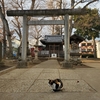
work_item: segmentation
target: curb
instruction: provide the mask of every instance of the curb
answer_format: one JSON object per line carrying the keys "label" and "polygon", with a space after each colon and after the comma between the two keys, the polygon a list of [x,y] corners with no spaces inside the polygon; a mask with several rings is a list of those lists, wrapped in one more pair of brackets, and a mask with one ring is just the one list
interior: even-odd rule
{"label": "curb", "polygon": [[13,67],[5,69],[5,70],[0,71],[0,75],[4,74],[16,68],[16,66],[13,66]]}

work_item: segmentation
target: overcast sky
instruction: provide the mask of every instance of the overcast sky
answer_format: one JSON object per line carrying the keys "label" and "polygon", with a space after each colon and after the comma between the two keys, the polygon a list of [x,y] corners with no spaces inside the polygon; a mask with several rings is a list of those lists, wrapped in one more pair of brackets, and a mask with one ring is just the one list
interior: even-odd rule
{"label": "overcast sky", "polygon": [[[100,11],[100,0],[99,0],[95,2],[90,4],[88,7],[95,8],[99,9]],[[84,2],[86,3],[81,3],[77,6],[81,6],[82,7],[88,3],[89,2]],[[77,0],[77,1],[78,1],[79,0]]]}

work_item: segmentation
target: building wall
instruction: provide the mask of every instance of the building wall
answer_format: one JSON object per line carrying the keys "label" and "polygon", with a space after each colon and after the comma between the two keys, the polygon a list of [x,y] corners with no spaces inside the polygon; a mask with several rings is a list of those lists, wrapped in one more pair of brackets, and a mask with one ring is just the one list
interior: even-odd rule
{"label": "building wall", "polygon": [[[93,41],[82,41],[79,45],[80,50],[80,54],[81,52],[83,56],[84,55],[88,54],[89,56],[89,54],[92,55],[93,55],[94,51],[93,53]],[[96,45],[97,53],[97,58],[100,58],[100,41],[96,41]]]}
{"label": "building wall", "polygon": [[91,41],[84,41],[80,43],[80,52],[83,54],[93,54],[93,42]]}
{"label": "building wall", "polygon": [[16,48],[18,48],[20,44],[20,41],[16,39],[13,39],[12,42],[12,46]]}
{"label": "building wall", "polygon": [[97,58],[100,58],[100,41],[98,42],[97,42],[96,46],[97,44]]}

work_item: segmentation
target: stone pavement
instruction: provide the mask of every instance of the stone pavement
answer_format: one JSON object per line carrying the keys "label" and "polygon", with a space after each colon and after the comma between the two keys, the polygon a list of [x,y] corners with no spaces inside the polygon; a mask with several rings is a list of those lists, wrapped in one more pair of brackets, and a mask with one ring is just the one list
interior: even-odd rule
{"label": "stone pavement", "polygon": [[[83,68],[69,69],[61,68],[58,63],[57,60],[48,60],[31,68],[17,68],[4,74],[0,75],[0,100],[100,100],[100,62],[84,62],[84,64],[86,64],[93,67],[94,68]],[[63,91],[57,92],[53,92],[51,88],[48,84],[48,79],[54,79],[57,78],[61,78],[63,82],[64,86]]]}

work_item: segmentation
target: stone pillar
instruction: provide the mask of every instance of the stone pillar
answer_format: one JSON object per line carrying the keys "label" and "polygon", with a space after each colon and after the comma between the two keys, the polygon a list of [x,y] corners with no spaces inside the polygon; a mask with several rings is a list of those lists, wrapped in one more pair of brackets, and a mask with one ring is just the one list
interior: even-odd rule
{"label": "stone pillar", "polygon": [[27,48],[28,34],[28,30],[27,19],[27,15],[24,15],[23,18],[23,30],[22,39],[22,43],[21,56],[21,60],[18,64],[18,67],[23,67],[21,68],[26,67],[27,67]]}
{"label": "stone pillar", "polygon": [[33,63],[40,63],[41,62],[38,57],[38,53],[39,49],[38,51],[38,45],[34,45],[35,47],[35,51],[34,49],[35,55],[35,59],[34,57]]}
{"label": "stone pillar", "polygon": [[65,29],[64,27],[65,32],[63,33],[65,33],[64,38],[64,47],[65,45],[64,58],[63,67],[68,67],[68,68],[72,67],[72,63],[70,61],[70,40],[69,27],[69,15],[67,13],[65,16],[65,20],[64,18],[65,22]]}

